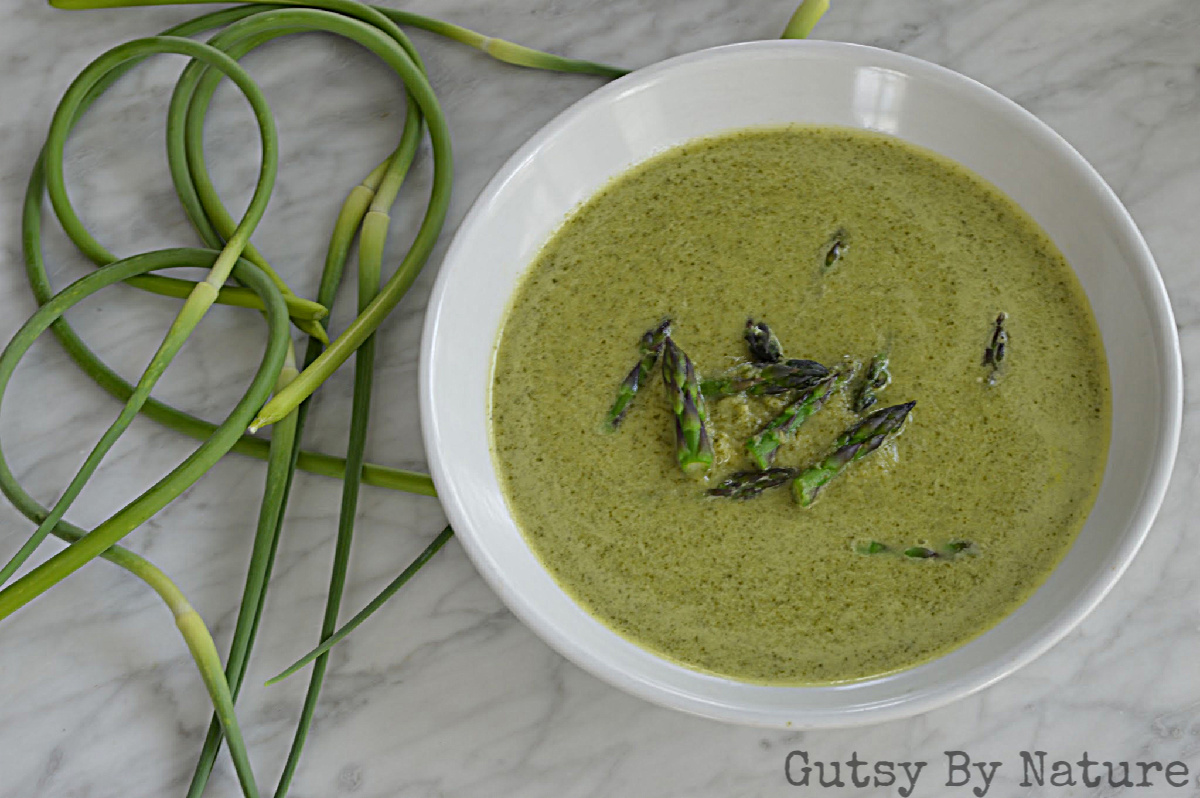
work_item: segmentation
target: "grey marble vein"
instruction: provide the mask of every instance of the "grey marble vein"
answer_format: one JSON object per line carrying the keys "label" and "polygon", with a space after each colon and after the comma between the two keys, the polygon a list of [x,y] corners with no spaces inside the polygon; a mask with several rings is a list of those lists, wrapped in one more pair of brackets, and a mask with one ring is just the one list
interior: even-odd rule
{"label": "grey marble vein", "polygon": [[[1155,252],[1179,316],[1189,397],[1180,460],[1161,517],[1127,576],[1079,629],[1035,663],[980,694],[906,721],[835,732],[776,732],[723,725],[660,709],[608,687],[557,656],[506,611],[453,542],[391,605],[334,653],[316,722],[292,795],[310,797],[714,798],[799,795],[891,796],[896,788],[808,790],[787,785],[783,767],[790,750],[825,760],[928,760],[917,796],[970,795],[968,787],[945,787],[944,750],[1004,762],[988,795],[1200,795],[1200,557],[1198,477],[1200,344],[1200,6],[1196,0],[837,0],[815,35],[891,48],[959,70],[1012,97],[1057,129],[1092,162],[1126,202]],[[0,625],[0,798],[138,798],[182,794],[208,721],[207,698],[168,616],[150,591],[115,568],[97,563]],[[255,241],[302,294],[314,291],[323,238],[342,196],[395,143],[403,111],[397,82],[378,61],[326,36],[275,43],[246,60],[277,115],[283,148],[279,187]],[[119,41],[156,32],[197,12],[179,8],[64,13],[32,3],[6,3],[0,16],[0,334],[5,340],[35,307],[22,276],[18,220],[24,184],[58,97],[85,62]],[[778,35],[793,0],[416,0],[406,7],[540,48],[635,67],[701,47]],[[85,221],[118,254],[193,242],[164,167],[163,114],[179,59],[159,58],[124,81],[91,112],[69,144],[68,184]],[[329,480],[300,476],[240,713],[261,782],[272,786],[287,749],[305,684],[299,678],[266,690],[258,685],[315,641],[331,555],[339,486]],[[453,229],[491,174],[538,127],[602,82],[597,78],[548,75],[497,64],[474,52],[417,31],[414,35],[453,130],[457,176],[447,231]],[[129,540],[176,578],[225,646],[231,634],[260,491],[261,464],[230,458]],[[32,493],[52,500],[116,408],[47,340],[19,372],[0,419],[6,455]],[[422,312],[446,236],[426,272],[381,333],[371,459],[421,469],[415,378]],[[252,314],[218,310],[155,393],[215,419],[231,407],[253,370],[264,332]],[[361,607],[435,534],[444,521],[435,500],[365,490],[344,607]],[[173,306],[118,287],[74,309],[70,318],[122,374],[137,375]],[[1046,750],[1052,758],[1187,761],[1194,775],[1182,789],[1036,788],[1021,786],[1020,750]],[[139,420],[69,516],[81,525],[97,521],[189,452],[192,442]],[[215,182],[234,208],[245,202],[258,164],[255,136],[245,102],[227,87],[218,92],[205,140]],[[341,452],[349,410],[350,376],[339,372],[316,401],[307,442],[315,449]],[[88,269],[51,224],[46,245],[52,277],[59,287]],[[6,505],[0,507],[0,554],[15,549],[29,525]],[[417,203],[400,204],[388,263],[417,224]],[[221,758],[209,794],[237,795],[231,766]],[[410,190],[428,191],[428,162],[420,159]],[[349,319],[349,286],[333,316],[335,327]]]}

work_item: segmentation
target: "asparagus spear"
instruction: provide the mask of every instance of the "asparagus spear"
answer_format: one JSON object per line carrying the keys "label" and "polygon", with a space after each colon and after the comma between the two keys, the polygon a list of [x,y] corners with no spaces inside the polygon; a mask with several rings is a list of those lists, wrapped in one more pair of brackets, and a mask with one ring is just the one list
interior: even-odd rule
{"label": "asparagus spear", "polygon": [[889,547],[881,542],[873,540],[857,546],[856,551],[861,554],[871,555],[889,551]]}
{"label": "asparagus spear", "polygon": [[826,273],[835,266],[845,254],[848,248],[846,242],[846,235],[844,230],[838,229],[832,237],[824,259],[823,269]]}
{"label": "asparagus spear", "polygon": [[646,332],[641,339],[639,346],[640,359],[619,387],[616,398],[607,415],[607,424],[610,429],[616,429],[623,419],[640,387],[648,379],[662,349],[664,341],[670,332],[670,320],[666,320],[657,327]]}
{"label": "asparagus spear", "polygon": [[806,420],[820,409],[832,394],[835,380],[831,374],[805,391],[772,420],[757,434],[747,441],[746,448],[752,458],[760,469],[767,469],[772,462],[778,449]]}
{"label": "asparagus spear", "polygon": [[746,321],[745,337],[751,358],[754,362],[765,364],[778,363],[782,358],[782,350],[779,340],[764,322],[755,322],[752,318]]}
{"label": "asparagus spear", "polygon": [[693,477],[703,476],[711,467],[714,457],[711,439],[707,426],[707,416],[704,398],[692,361],[675,343],[668,334],[663,342],[663,377],[675,416],[677,460],[684,473]]}
{"label": "asparagus spear", "polygon": [[793,496],[803,506],[808,507],[815,501],[821,488],[838,475],[847,466],[877,449],[887,438],[898,431],[916,402],[912,401],[878,410],[842,434],[834,444],[835,448],[824,460],[800,473],[792,484]]}
{"label": "asparagus spear", "polygon": [[864,412],[876,403],[877,399],[876,393],[887,387],[891,381],[891,375],[889,369],[889,356],[885,353],[881,353],[873,357],[865,375],[864,380],[855,399],[854,408],[856,412]]}
{"label": "asparagus spear", "polygon": [[740,499],[748,499],[756,497],[767,489],[783,485],[798,477],[799,470],[791,468],[771,468],[761,471],[747,471],[735,473],[715,488],[708,490],[709,495]]}
{"label": "asparagus spear", "polygon": [[755,396],[773,395],[811,388],[829,376],[829,369],[819,363],[809,360],[792,359],[765,365],[751,363],[738,366],[728,371],[723,376],[701,382],[701,392],[708,397],[719,397],[744,393]]}
{"label": "asparagus spear", "polygon": [[999,370],[1007,354],[1008,336],[1006,326],[1007,314],[1001,311],[996,318],[990,344],[985,350],[982,364],[991,368],[987,379],[988,385],[995,385],[999,377]]}
{"label": "asparagus spear", "polygon": [[[897,552],[906,557],[916,559],[927,559],[948,557],[952,559],[959,554],[966,552],[973,553],[975,545],[970,542],[963,540],[956,540],[941,546],[940,550],[918,545],[905,548]],[[857,553],[871,555],[894,551],[888,545],[872,540],[855,546]]]}

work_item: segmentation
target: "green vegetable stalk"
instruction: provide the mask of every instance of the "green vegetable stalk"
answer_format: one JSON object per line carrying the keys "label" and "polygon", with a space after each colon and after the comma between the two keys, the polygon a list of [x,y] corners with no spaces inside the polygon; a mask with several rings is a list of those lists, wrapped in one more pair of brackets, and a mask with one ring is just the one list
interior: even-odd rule
{"label": "green vegetable stalk", "polygon": [[713,464],[714,454],[708,426],[705,401],[693,363],[668,335],[663,344],[663,378],[675,417],[676,435],[676,455],[680,467],[688,476],[697,477],[705,475]]}
{"label": "green vegetable stalk", "polygon": [[640,358],[618,389],[617,396],[607,415],[606,423],[610,429],[615,429],[620,425],[640,387],[646,383],[657,361],[665,340],[670,334],[670,320],[666,320],[657,327],[645,332],[639,344]]}
{"label": "green vegetable stalk", "polygon": [[[364,464],[375,362],[375,336],[371,335],[355,353],[355,377],[347,458],[329,590],[321,629],[322,643],[335,633],[348,567]],[[415,106],[409,105],[401,142],[389,160],[362,221],[359,246],[358,307],[362,311],[378,295],[384,248],[390,223],[390,210],[412,164],[422,131],[421,117]],[[293,741],[276,793],[281,798],[287,794],[310,728],[328,664],[328,653],[323,653],[316,660]]]}
{"label": "green vegetable stalk", "polygon": [[806,38],[829,7],[829,0],[804,0],[793,14],[782,33],[781,38],[788,39],[802,39]]}
{"label": "green vegetable stalk", "polygon": [[961,540],[954,540],[934,548],[921,545],[913,546],[904,550],[903,556],[914,559],[952,559],[961,554],[974,554],[978,553],[974,544],[969,541]]}
{"label": "green vegetable stalk", "polygon": [[70,86],[55,112],[45,146],[48,153],[46,179],[53,191],[51,199],[61,198],[55,208],[61,218],[73,219],[82,230],[73,208],[60,200],[66,196],[62,162],[66,141],[92,91],[113,71],[153,53],[175,53],[187,55],[229,76],[250,103],[259,126],[263,158],[255,190],[242,221],[234,228],[223,249],[209,263],[209,277],[193,286],[162,342],[114,421],[97,442],[57,502],[31,538],[0,571],[0,582],[9,578],[65,514],[106,455],[135,418],[174,357],[216,299],[219,289],[232,273],[251,234],[263,214],[274,183],[277,166],[277,152],[274,123],[262,93],[236,61],[220,50],[186,39],[151,37],[116,46],[92,62]]}
{"label": "green vegetable stalk", "polygon": [[382,606],[422,568],[425,564],[453,535],[453,530],[449,527],[445,527],[408,566],[353,618],[328,637],[318,646],[303,656],[283,671],[268,681],[267,685],[274,684],[290,676],[311,662],[327,653],[332,647],[345,638]]}
{"label": "green vegetable stalk", "polygon": [[1006,328],[1007,314],[1001,311],[995,320],[989,345],[985,350],[983,358],[983,366],[990,368],[987,380],[988,385],[995,385],[999,379],[1001,367],[1006,358],[1008,343],[1008,333]]}
{"label": "green vegetable stalk", "polygon": [[724,397],[743,393],[753,396],[775,395],[796,391],[804,391],[826,379],[830,374],[829,369],[813,360],[790,359],[785,361],[764,365],[749,363],[734,367],[719,377],[701,382],[701,391],[705,397]]}
{"label": "green vegetable stalk", "polygon": [[823,271],[827,272],[833,269],[845,255],[848,249],[846,238],[846,234],[844,230],[838,230],[831,238],[826,250],[822,265]]}
{"label": "green vegetable stalk", "polygon": [[[274,430],[263,496],[241,603],[225,668],[225,675],[233,701],[237,700],[249,662],[250,655],[258,630],[283,523],[283,517],[294,472],[293,450],[296,438],[298,417],[298,410],[282,421]],[[188,794],[199,797],[203,792],[225,733],[225,726],[217,710],[211,721],[193,777]],[[276,389],[281,389],[298,374],[293,354],[289,348],[287,359],[278,379]]]}
{"label": "green vegetable stalk", "polygon": [[[52,529],[62,538],[64,529],[70,531],[70,546],[0,591],[0,619],[7,616],[92,559],[115,551],[114,544],[193,484],[231,448],[249,419],[266,398],[285,365],[289,342],[287,309],[280,292],[262,272],[239,260],[234,271],[263,300],[270,337],[263,362],[246,392],[226,420],[185,461],[111,517],[89,532],[77,530],[60,520]],[[14,370],[35,340],[71,308],[101,289],[153,270],[211,264],[211,254],[195,250],[165,250],[133,257],[99,268],[52,297],[26,322],[0,356],[0,401]],[[224,676],[217,677],[211,670],[215,654],[198,636],[201,631],[197,617],[176,612],[193,653],[209,688],[223,729],[229,735],[232,703]],[[33,521],[44,524],[49,513],[32,503],[0,454],[0,490]],[[253,778],[240,773],[247,795],[253,792]],[[245,760],[245,750],[231,750],[236,761]]]}
{"label": "green vegetable stalk", "polygon": [[836,381],[834,375],[830,375],[805,391],[772,420],[757,434],[747,441],[746,448],[751,457],[760,469],[767,469],[773,461],[779,447],[783,445],[805,421],[823,407],[831,395]]}
{"label": "green vegetable stalk", "polygon": [[[373,359],[373,331],[409,288],[436,241],[446,215],[452,173],[449,134],[420,59],[399,25],[412,25],[469,45],[508,63],[542,69],[617,77],[626,70],[547,54],[410,12],[342,0],[278,0],[220,10],[112,49],[87,67],[63,97],[30,177],[22,221],[26,274],[40,307],[0,355],[0,400],[19,361],[42,332],[52,331],[81,370],[126,405],[54,507],[47,511],[24,492],[0,454],[0,489],[39,528],[0,573],[1,585],[51,532],[70,545],[0,591],[0,620],[96,557],[112,560],[149,583],[170,607],[209,692],[216,714],[188,795],[201,794],[223,737],[227,742],[244,796],[257,797],[258,791],[233,709],[259,623],[295,467],[344,479],[343,507],[320,645],[284,673],[318,660],[295,739],[275,796],[285,796],[311,721],[328,650],[374,613],[451,538],[453,531],[446,527],[404,571],[348,623],[335,630],[360,482],[433,496],[429,476],[363,462]],[[279,36],[311,30],[325,31],[351,39],[377,55],[401,77],[408,94],[408,113],[400,147],[352,191],[335,226],[316,302],[296,296],[249,240],[273,188],[278,148],[270,112],[260,91],[236,61],[258,46]],[[192,59],[179,80],[168,111],[167,155],[177,194],[205,248],[175,248],[117,259],[87,231],[66,194],[62,154],[71,129],[95,100],[139,63],[158,53],[179,53]],[[175,586],[151,564],[116,544],[197,481],[229,450],[268,460],[267,483],[230,656],[223,670],[209,631]],[[260,367],[240,401],[221,424],[211,424],[149,397],[152,388],[213,302],[254,309],[264,314],[269,335]],[[94,293],[119,282],[185,301],[173,326],[136,386],[125,381],[94,354],[63,318],[66,311]],[[61,519],[117,438],[141,413],[203,442],[186,460],[125,507],[88,532]],[[235,222],[216,193],[203,158],[203,127],[208,105],[224,74],[245,94],[259,126],[262,161],[258,181],[243,218]],[[353,352],[357,364],[351,440],[346,459],[299,450],[309,395]],[[707,472],[713,458],[703,398],[692,362],[665,335],[664,379],[673,392],[681,468],[692,474]],[[420,227],[392,277],[382,285],[379,276],[390,208],[425,129],[432,150],[433,184]],[[54,294],[43,262],[41,229],[43,194],[75,246],[98,267],[95,272]],[[348,249],[361,227],[360,314],[331,346],[323,323],[337,288]],[[51,6],[75,8],[185,4],[215,0],[51,0]],[[784,36],[805,36],[827,6],[826,0],[806,0],[789,24]],[[773,372],[755,377],[745,391],[762,394],[796,389],[797,376]],[[297,372],[288,322],[310,335],[303,371]],[[635,386],[611,420],[616,425],[653,366],[644,350]],[[180,267],[209,269],[203,282],[172,278],[160,272]],[[269,442],[242,432],[280,421]],[[219,27],[225,29],[206,44],[187,38]]]}
{"label": "green vegetable stalk", "polygon": [[751,359],[754,363],[765,364],[778,363],[782,358],[782,348],[778,339],[765,322],[756,322],[752,319],[747,319],[744,336],[746,341]]}
{"label": "green vegetable stalk", "polygon": [[[381,6],[369,6],[397,25],[406,25],[427,31],[473,48],[501,62],[517,66],[564,73],[588,74],[612,78],[627,74],[629,70],[593,62],[563,57],[529,48],[500,38],[489,36],[451,23],[403,10]],[[223,0],[49,0],[50,6],[66,10],[172,5],[196,5],[219,2]],[[265,5],[248,5],[228,11],[241,12],[242,16],[268,11],[271,6]],[[292,0],[277,0],[278,4],[320,6],[319,2],[296,2]],[[811,8],[804,17],[815,25],[820,13],[813,15]],[[813,0],[808,0],[803,6],[813,6]]]}
{"label": "green vegetable stalk", "polygon": [[878,541],[873,540],[857,545],[855,550],[860,554],[869,555],[884,553],[890,550],[888,546]]}
{"label": "green vegetable stalk", "polygon": [[886,388],[891,382],[891,375],[889,369],[889,356],[884,352],[873,357],[869,365],[854,402],[854,410],[859,413],[864,412],[873,406],[877,400],[877,393]]}
{"label": "green vegetable stalk", "polygon": [[834,444],[834,451],[823,459],[820,463],[801,472],[792,483],[793,496],[801,506],[808,507],[815,501],[821,489],[844,470],[849,465],[876,450],[886,440],[898,432],[916,402],[912,401],[876,411],[841,435]]}
{"label": "green vegetable stalk", "polygon": [[743,500],[757,497],[765,490],[784,485],[795,479],[800,473],[798,469],[776,467],[763,470],[736,472],[716,487],[708,490],[709,495]]}

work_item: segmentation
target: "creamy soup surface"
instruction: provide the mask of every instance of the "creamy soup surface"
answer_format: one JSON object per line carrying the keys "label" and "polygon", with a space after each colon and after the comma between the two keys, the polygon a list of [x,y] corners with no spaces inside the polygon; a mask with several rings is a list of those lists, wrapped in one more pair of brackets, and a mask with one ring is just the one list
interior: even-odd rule
{"label": "creamy soup surface", "polygon": [[[565,591],[604,624],[648,650],[692,668],[754,683],[821,684],[862,679],[914,666],[970,641],[1013,611],[1043,582],[1070,547],[1095,499],[1106,459],[1110,424],[1108,374],[1102,344],[1086,298],[1064,258],[1031,219],[997,189],[953,162],[890,137],[845,129],[794,127],[743,131],[694,141],[659,155],[615,179],[571,215],[530,265],[512,301],[497,343],[490,401],[492,449],[509,507],[534,552]],[[917,400],[901,433],[828,483],[812,507],[800,507],[785,486],[744,502],[705,494],[733,472],[752,468],[743,443],[784,407],[786,399],[736,396],[707,402],[716,456],[707,478],[689,479],[676,464],[674,417],[657,367],[616,432],[603,429],[618,384],[638,360],[638,339],[665,318],[702,377],[714,376],[748,359],[742,328],[750,317],[770,324],[788,358],[808,358],[839,369],[886,351],[893,379],[875,407]],[[853,382],[837,391],[778,453],[776,466],[803,467],[827,454],[838,435],[856,422]],[[1007,313],[1008,353],[993,385],[982,359],[999,312]],[[898,553],[908,546],[942,547],[953,540],[972,543],[967,553],[918,560]],[[825,255],[838,230],[846,243],[840,259],[826,270]],[[888,546],[886,553],[861,553],[870,540]]]}

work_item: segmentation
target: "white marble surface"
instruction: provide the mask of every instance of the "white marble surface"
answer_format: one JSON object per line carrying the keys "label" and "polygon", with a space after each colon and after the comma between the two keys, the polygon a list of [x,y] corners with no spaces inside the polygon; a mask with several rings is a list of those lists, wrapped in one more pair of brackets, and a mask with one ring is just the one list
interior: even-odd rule
{"label": "white marble surface", "polygon": [[[971,786],[947,787],[945,750],[1003,763],[987,795],[1200,795],[1200,547],[1195,519],[1200,416],[1190,389],[1182,451],[1163,511],[1129,574],[1080,628],[1038,661],[990,689],[940,710],[901,722],[838,732],[785,733],[727,726],[663,710],[622,694],[563,661],[504,610],[453,541],[399,597],[334,654],[313,733],[294,785],[294,796],[672,796],[895,795],[898,787],[806,789],[785,781],[784,760],[795,749],[821,760],[928,761],[915,796],[970,795]],[[1200,352],[1200,4],[1193,0],[863,0],[836,0],[815,36],[889,47],[959,70],[1010,96],[1056,128],[1094,164],[1131,209],[1157,257],[1178,315],[1190,388]],[[107,564],[94,564],[0,625],[0,798],[181,795],[208,722],[207,698],[167,613],[144,586]],[[401,119],[396,80],[356,49],[317,36],[273,45],[247,60],[279,119],[283,150],[280,186],[255,241],[303,294],[313,293],[330,218],[345,191],[387,151]],[[34,307],[20,268],[19,209],[25,181],[58,97],[85,62],[120,40],[152,33],[198,12],[180,8],[68,13],[33,3],[6,4],[0,14],[0,336],[6,340]],[[608,0],[418,0],[408,7],[540,48],[634,67],[709,45],[778,35],[793,0]],[[178,60],[162,59],[128,79],[88,117],[69,147],[68,182],[86,221],[119,254],[193,241],[171,192],[162,147],[163,113]],[[297,480],[266,615],[239,712],[261,782],[273,786],[290,738],[305,680],[265,689],[256,685],[311,644],[316,634],[336,520],[338,483],[305,475]],[[528,135],[600,80],[517,70],[426,34],[415,34],[454,134],[457,175],[449,231],[496,168]],[[128,540],[178,580],[225,646],[231,632],[261,485],[261,464],[232,457]],[[25,483],[43,502],[52,499],[117,408],[46,340],[18,372],[0,420],[6,454]],[[423,468],[415,386],[416,352],[423,308],[438,254],[382,333],[370,459],[398,466]],[[252,314],[219,311],[182,355],[157,393],[212,418],[230,406],[253,369],[263,334]],[[365,489],[345,606],[357,607],[374,595],[442,526],[437,501]],[[72,319],[126,376],[138,373],[174,306],[119,287],[73,311]],[[78,524],[96,522],[184,455],[191,444],[147,421],[137,422],[70,515]],[[1022,750],[1047,750],[1050,759],[1185,761],[1192,772],[1184,786],[1131,789],[1020,786]],[[244,197],[257,165],[249,116],[232,92],[220,95],[209,124],[208,158],[227,197]],[[341,372],[321,393],[310,424],[309,445],[338,452],[348,416],[350,376]],[[58,286],[87,270],[56,232],[50,236],[51,270]],[[8,555],[30,529],[6,504],[0,508],[0,552]],[[223,756],[208,794],[236,795],[231,766]]]}

